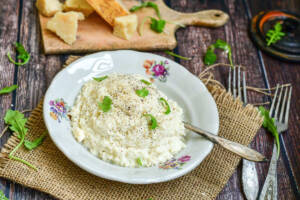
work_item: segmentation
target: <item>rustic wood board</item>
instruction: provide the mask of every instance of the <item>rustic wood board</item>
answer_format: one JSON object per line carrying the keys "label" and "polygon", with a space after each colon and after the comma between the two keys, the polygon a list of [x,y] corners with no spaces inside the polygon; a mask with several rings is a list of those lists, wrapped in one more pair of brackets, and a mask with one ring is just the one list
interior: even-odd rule
{"label": "rustic wood board", "polygon": [[[162,18],[172,23],[167,23],[165,30],[166,33],[158,34],[151,30],[148,22],[144,24],[143,36],[139,36],[137,32],[130,41],[118,38],[112,34],[112,27],[107,24],[101,17],[94,12],[94,13],[84,20],[79,22],[77,37],[76,42],[71,45],[69,45],[62,41],[58,36],[46,29],[46,25],[49,18],[39,15],[44,52],[47,54],[74,53],[80,53],[93,52],[103,50],[130,49],[148,51],[153,50],[172,49],[176,47],[177,43],[175,36],[175,31],[179,28],[178,23],[185,25],[195,25],[213,27],[223,26],[228,20],[229,18],[227,14],[219,10],[207,10],[194,13],[181,13],[173,10],[167,7],[162,0],[156,0],[161,12]],[[140,22],[147,16],[151,16],[155,17],[156,15],[153,9],[149,8],[145,8],[136,12]],[[125,0],[123,1],[127,8],[131,8],[134,4],[138,6],[139,2],[135,0]]]}

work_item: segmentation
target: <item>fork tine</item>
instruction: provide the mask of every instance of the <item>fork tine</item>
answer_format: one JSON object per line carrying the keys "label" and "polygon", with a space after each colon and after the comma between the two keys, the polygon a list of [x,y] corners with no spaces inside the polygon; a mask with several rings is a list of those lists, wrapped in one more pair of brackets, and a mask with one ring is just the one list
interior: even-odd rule
{"label": "fork tine", "polygon": [[242,99],[241,94],[241,83],[240,85],[241,80],[240,67],[239,65],[238,68],[238,98],[239,96],[241,100]]}
{"label": "fork tine", "polygon": [[281,103],[281,99],[284,88],[282,86],[281,88],[277,102],[276,109],[275,107],[275,112],[274,116],[275,120],[278,120],[278,114],[277,116],[279,108]]}
{"label": "fork tine", "polygon": [[275,104],[278,92],[279,86],[279,84],[277,84],[276,89],[272,102],[270,110],[270,117],[272,117]]}
{"label": "fork tine", "polygon": [[243,73],[243,87],[242,85],[243,89],[243,93],[244,101],[244,105],[248,104],[247,103],[247,98],[246,83],[246,76],[245,78],[246,74],[245,76],[245,71],[241,72]]}
{"label": "fork tine", "polygon": [[286,104],[288,89],[290,88],[286,88],[284,93],[283,100],[280,111],[279,122],[282,122],[282,120],[284,112],[286,105],[284,104]]}
{"label": "fork tine", "polygon": [[230,66],[229,70],[228,83],[228,92],[231,93],[231,76],[232,70]]}
{"label": "fork tine", "polygon": [[233,72],[233,82],[232,80],[233,84],[233,97],[236,98],[236,68],[234,65]]}
{"label": "fork tine", "polygon": [[289,116],[289,112],[291,100],[292,89],[292,85],[290,88],[288,99],[286,106],[286,111],[285,116],[284,123],[288,123]]}

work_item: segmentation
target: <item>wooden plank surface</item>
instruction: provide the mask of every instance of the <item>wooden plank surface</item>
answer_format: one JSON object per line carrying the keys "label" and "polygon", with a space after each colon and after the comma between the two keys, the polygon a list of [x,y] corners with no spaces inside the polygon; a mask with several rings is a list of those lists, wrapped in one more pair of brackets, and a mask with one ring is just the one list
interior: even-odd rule
{"label": "wooden plank surface", "polygon": [[[12,5],[11,1],[5,1],[0,14],[0,68],[1,72],[0,87],[12,84],[15,79],[20,86],[16,93],[15,100],[11,94],[0,97],[0,128],[3,129],[3,117],[6,110],[13,103],[20,110],[34,108],[45,92],[53,77],[61,68],[66,56],[43,56],[40,40],[40,34],[37,21],[37,12],[33,5],[34,1],[16,0]],[[212,0],[170,0],[165,2],[174,9],[183,12],[194,12],[202,9],[220,9],[230,14],[230,20],[227,26],[217,29],[213,29],[197,27],[190,27],[178,30],[176,34],[178,45],[175,52],[194,59],[190,61],[175,60],[179,62],[194,74],[198,74],[204,69],[202,59],[206,48],[218,38],[226,40],[232,45],[234,62],[247,66],[247,84],[252,86],[265,87],[264,76],[256,49],[248,37],[247,30],[248,23],[247,8],[242,0]],[[292,82],[294,87],[293,95],[295,99],[292,104],[292,112],[290,116],[289,132],[283,136],[286,146],[287,157],[282,151],[278,165],[279,199],[296,199],[292,184],[291,172],[295,174],[295,179],[300,180],[300,173],[299,137],[299,121],[300,71],[300,65],[279,62],[267,56],[263,56],[269,79],[271,84]],[[48,195],[2,179],[0,183],[0,187],[10,199],[54,199]],[[7,49],[12,49],[10,44],[18,39],[31,52],[32,56],[29,64],[24,67],[18,68],[8,62],[6,55]],[[238,200],[245,199],[241,189],[241,164],[217,198],[221,200],[226,199]],[[299,12],[300,8],[299,0],[276,1],[245,1],[253,14],[263,9],[278,8],[289,8]],[[261,129],[251,146],[271,158],[273,141],[272,136]],[[268,170],[268,163],[256,165],[259,175],[260,187],[262,185]],[[215,70],[214,76],[226,85],[227,69],[221,68]],[[252,92],[248,92],[250,102],[261,102],[267,99],[262,96]],[[226,56],[219,52],[220,62],[227,62]],[[3,137],[0,141],[2,145],[8,137]],[[161,55],[166,55],[160,52],[154,52]],[[20,22],[18,15],[21,10]]]}

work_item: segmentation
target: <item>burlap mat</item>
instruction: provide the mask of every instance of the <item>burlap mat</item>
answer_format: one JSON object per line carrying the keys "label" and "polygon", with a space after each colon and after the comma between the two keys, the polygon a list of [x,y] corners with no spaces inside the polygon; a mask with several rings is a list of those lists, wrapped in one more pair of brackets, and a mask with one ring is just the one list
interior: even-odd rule
{"label": "burlap mat", "polygon": [[[145,200],[151,197],[155,200],[168,199],[172,200],[179,199],[214,199],[222,189],[233,173],[240,160],[240,158],[216,145],[208,156],[198,167],[188,174],[175,180],[164,183],[145,185],[133,185],[120,183],[107,180],[94,176],[82,170],[70,161],[58,150],[49,137],[46,138],[42,145],[32,151],[28,151],[23,148],[19,149],[16,155],[28,161],[38,167],[38,171],[34,171],[25,165],[7,158],[8,154],[18,142],[18,138],[13,135],[4,146],[1,151],[0,158],[0,176],[32,188],[48,193],[57,198],[62,199],[70,199],[75,200],[92,199]],[[243,107],[241,101],[233,99],[231,95],[221,88],[211,85],[207,85],[216,102],[219,111],[220,125],[219,135],[242,144],[248,145],[255,135],[261,126],[263,120],[256,108],[251,105]],[[28,123],[29,130],[27,135],[29,139],[35,138],[46,131],[42,115],[42,101],[31,114]]]}

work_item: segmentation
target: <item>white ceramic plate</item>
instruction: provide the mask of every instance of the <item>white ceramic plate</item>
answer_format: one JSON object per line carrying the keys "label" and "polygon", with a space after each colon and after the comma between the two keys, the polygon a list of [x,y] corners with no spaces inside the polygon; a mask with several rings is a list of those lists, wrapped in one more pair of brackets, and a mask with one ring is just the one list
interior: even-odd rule
{"label": "white ceramic plate", "polygon": [[[202,160],[209,154],[213,147],[212,143],[192,132],[188,132],[186,137],[187,147],[183,150],[171,160],[158,166],[147,168],[131,168],[121,167],[101,160],[92,154],[85,148],[81,144],[76,141],[71,132],[70,123],[67,114],[68,109],[72,106],[83,84],[94,77],[98,77],[112,73],[131,74],[140,74],[154,79],[154,84],[169,97],[177,102],[184,110],[185,121],[190,122],[194,125],[211,132],[217,134],[219,126],[219,121],[217,108],[214,100],[202,82],[195,76],[189,72],[182,66],[166,58],[152,54],[125,50],[113,51],[102,52],[86,56],[74,62],[57,74],[46,93],[43,110],[44,119],[50,135],[56,145],[70,160],[83,169],[97,176],[108,179],[123,182],[135,184],[147,184],[167,181],[181,176],[189,172],[201,163]],[[152,75],[153,70],[157,72],[156,76]],[[161,72],[165,72],[163,76]]]}

